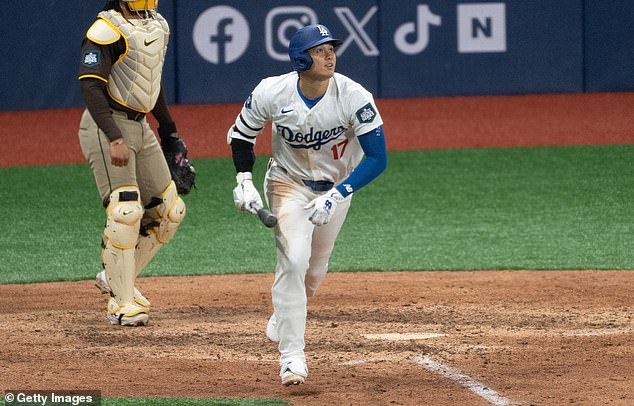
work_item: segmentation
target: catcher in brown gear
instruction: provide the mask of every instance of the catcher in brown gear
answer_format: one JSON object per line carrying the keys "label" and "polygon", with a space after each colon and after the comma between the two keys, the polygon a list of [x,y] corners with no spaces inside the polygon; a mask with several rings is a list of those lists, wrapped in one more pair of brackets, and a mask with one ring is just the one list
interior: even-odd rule
{"label": "catcher in brown gear", "polygon": [[[167,21],[156,11],[158,0],[109,0],[88,31],[82,45],[79,75],[81,93],[86,105],[80,124],[79,139],[82,150],[92,169],[100,196],[106,210],[106,223],[102,246],[103,271],[97,274],[96,285],[101,291],[110,295],[106,314],[111,323],[131,326],[144,325],[148,323],[150,302],[134,287],[136,278],[161,247],[173,237],[185,214],[185,205],[179,194],[187,194],[194,185],[196,173],[187,157],[188,151],[184,142],[180,139],[174,122],[169,111],[161,80],[162,71],[170,33]],[[160,144],[145,118],[150,111],[159,123]]]}

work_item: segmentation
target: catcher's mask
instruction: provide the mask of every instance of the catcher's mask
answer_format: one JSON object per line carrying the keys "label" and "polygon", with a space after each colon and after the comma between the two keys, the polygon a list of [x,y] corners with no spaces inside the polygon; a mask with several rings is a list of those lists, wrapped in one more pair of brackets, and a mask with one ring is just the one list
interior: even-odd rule
{"label": "catcher's mask", "polygon": [[300,72],[309,70],[313,62],[311,57],[306,51],[311,48],[327,43],[331,43],[335,47],[339,46],[343,41],[333,38],[328,28],[323,25],[308,25],[298,30],[293,36],[289,45],[289,56],[293,70]]}

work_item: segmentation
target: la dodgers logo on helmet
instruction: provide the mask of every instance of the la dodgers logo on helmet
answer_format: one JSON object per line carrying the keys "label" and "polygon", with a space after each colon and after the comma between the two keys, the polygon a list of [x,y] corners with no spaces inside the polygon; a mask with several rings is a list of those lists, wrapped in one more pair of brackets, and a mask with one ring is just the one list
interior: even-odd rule
{"label": "la dodgers logo on helmet", "polygon": [[311,57],[306,51],[311,48],[318,46],[325,43],[331,43],[335,47],[339,46],[343,41],[332,37],[329,29],[323,25],[308,25],[298,30],[291,39],[289,46],[289,56],[293,70],[300,72],[309,70],[313,62]]}
{"label": "la dodgers logo on helmet", "polygon": [[318,28],[321,35],[324,36],[330,36],[330,34],[328,30],[325,26],[321,25],[317,25],[317,29]]}

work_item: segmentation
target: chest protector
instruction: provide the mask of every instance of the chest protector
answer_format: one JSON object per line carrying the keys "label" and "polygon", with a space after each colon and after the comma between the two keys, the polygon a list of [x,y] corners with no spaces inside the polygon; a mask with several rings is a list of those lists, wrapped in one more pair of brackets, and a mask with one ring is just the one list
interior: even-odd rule
{"label": "chest protector", "polygon": [[160,92],[162,70],[166,53],[169,36],[169,27],[165,19],[158,13],[155,19],[131,20],[126,20],[118,13],[111,11],[99,12],[99,17],[110,23],[116,30],[120,32],[126,43],[126,51],[114,64],[108,79],[107,89],[111,98],[120,104],[134,110],[146,113],[152,110]]}

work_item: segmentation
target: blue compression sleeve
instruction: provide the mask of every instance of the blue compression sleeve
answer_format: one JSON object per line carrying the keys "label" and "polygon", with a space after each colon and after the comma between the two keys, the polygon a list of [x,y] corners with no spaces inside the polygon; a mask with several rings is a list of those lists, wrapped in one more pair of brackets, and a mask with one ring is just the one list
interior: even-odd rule
{"label": "blue compression sleeve", "polygon": [[384,171],[387,165],[386,143],[382,126],[365,134],[358,136],[359,141],[366,157],[342,183],[335,188],[345,197],[369,183]]}

